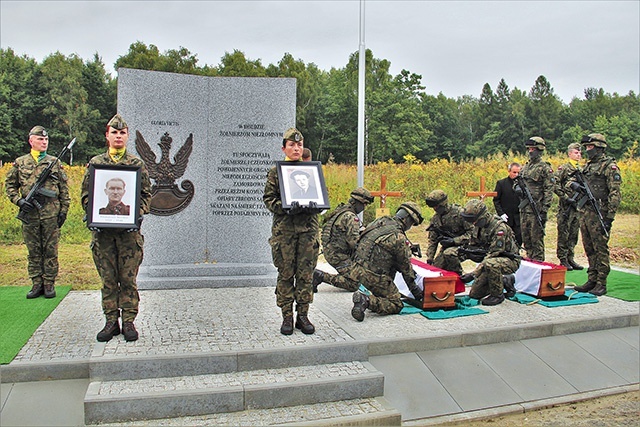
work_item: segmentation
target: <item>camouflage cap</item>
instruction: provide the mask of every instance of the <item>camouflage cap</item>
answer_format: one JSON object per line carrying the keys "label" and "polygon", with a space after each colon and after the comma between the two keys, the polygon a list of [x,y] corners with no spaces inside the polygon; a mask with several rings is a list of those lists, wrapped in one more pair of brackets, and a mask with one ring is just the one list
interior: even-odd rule
{"label": "camouflage cap", "polygon": [[422,223],[423,219],[420,208],[417,203],[413,202],[403,202],[399,207],[397,211],[403,210],[407,212],[407,214],[411,217],[414,222],[414,224],[418,225]]}
{"label": "camouflage cap", "polygon": [[467,202],[461,215],[466,221],[470,222],[474,222],[482,215],[487,212],[487,208],[484,202],[478,199],[473,199]]}
{"label": "camouflage cap", "polygon": [[572,150],[576,150],[581,151],[581,144],[579,143],[572,143],[568,145],[567,149],[568,151]]}
{"label": "camouflage cap", "polygon": [[33,135],[44,136],[48,136],[48,134],[44,127],[39,125],[35,125],[31,130],[30,129],[29,136]]}
{"label": "camouflage cap", "polygon": [[370,192],[370,191],[363,187],[358,187],[352,191],[350,195],[353,199],[362,203],[366,205],[372,203],[374,200],[374,198]]}
{"label": "camouflage cap", "polygon": [[546,144],[543,138],[536,136],[530,138],[525,142],[525,146],[528,147],[534,147],[540,150],[544,150],[546,146]]}
{"label": "camouflage cap", "polygon": [[110,120],[107,125],[107,126],[120,130],[128,128],[128,126],[120,114],[115,114]]}
{"label": "camouflage cap", "polygon": [[581,141],[582,145],[585,145],[592,144],[597,147],[607,147],[606,139],[605,139],[604,135],[597,133],[593,133],[583,137]]}
{"label": "camouflage cap", "polygon": [[284,132],[283,139],[285,141],[289,140],[299,142],[303,140],[304,138],[300,131],[293,127],[288,129]]}
{"label": "camouflage cap", "polygon": [[428,206],[433,208],[439,205],[447,203],[448,198],[447,194],[442,190],[438,189],[432,191],[426,196],[425,201]]}

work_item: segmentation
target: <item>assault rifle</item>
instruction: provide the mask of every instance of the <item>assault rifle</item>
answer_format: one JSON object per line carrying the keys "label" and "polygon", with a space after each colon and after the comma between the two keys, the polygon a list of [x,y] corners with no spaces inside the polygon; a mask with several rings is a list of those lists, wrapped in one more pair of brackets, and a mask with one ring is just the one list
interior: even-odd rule
{"label": "assault rifle", "polygon": [[[469,259],[475,262],[482,262],[486,256],[488,251],[484,249],[476,247],[468,246],[462,246],[458,248],[458,256],[465,259]],[[521,258],[519,255],[509,252],[504,251],[499,253],[499,256],[507,257],[513,260],[520,260]]]}
{"label": "assault rifle", "polygon": [[531,193],[528,187],[522,178],[518,176],[515,180],[516,185],[518,188],[514,190],[522,199],[518,207],[520,209],[524,208],[528,204],[530,205],[539,224],[542,230],[545,228],[540,213]]}
{"label": "assault rifle", "polygon": [[[38,196],[46,197],[48,198],[57,196],[54,191],[44,188],[44,184],[51,174],[53,168],[59,160],[61,158],[67,154],[72,148],[76,141],[76,138],[73,139],[61,152],[57,157],[55,161],[52,161],[47,167],[39,176],[36,182],[24,199],[24,201],[34,206],[39,210],[42,209],[44,202],[39,201]],[[16,217],[25,224],[28,224],[27,213],[28,213],[25,209],[21,208]]]}
{"label": "assault rifle", "polygon": [[[584,176],[580,170],[577,170],[571,175],[577,179],[570,184],[571,189],[576,192],[572,198],[575,201],[578,208],[583,207],[588,201],[597,214],[601,226],[605,236],[609,238],[609,233],[605,224],[604,219],[599,207],[598,201],[594,196]],[[573,198],[579,195],[583,196],[578,200]]]}

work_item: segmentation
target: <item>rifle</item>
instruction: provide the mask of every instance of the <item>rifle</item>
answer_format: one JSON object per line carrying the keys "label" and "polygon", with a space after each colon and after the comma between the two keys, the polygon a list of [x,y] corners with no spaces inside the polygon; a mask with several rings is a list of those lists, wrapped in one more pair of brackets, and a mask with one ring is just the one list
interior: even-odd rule
{"label": "rifle", "polygon": [[[487,250],[481,248],[475,247],[465,247],[463,246],[458,248],[458,255],[466,259],[469,259],[475,262],[481,262],[485,258],[487,254]],[[518,255],[510,252],[502,251],[498,255],[514,260],[519,260],[522,258]]]}
{"label": "rifle", "polygon": [[581,193],[584,197],[577,201],[577,207],[580,208],[584,206],[588,202],[589,202],[597,214],[601,226],[606,237],[609,237],[609,233],[605,224],[603,216],[599,208],[597,199],[594,196],[584,176],[580,170],[577,170],[571,175],[576,177],[577,182],[575,181],[570,184],[570,187],[576,192],[572,198],[572,199]]}
{"label": "rifle", "polygon": [[454,233],[441,228],[434,225],[429,225],[431,226],[427,227],[426,231],[434,231],[439,234],[437,241],[438,240],[439,241],[445,238],[453,238],[457,237]]}
{"label": "rifle", "polygon": [[[45,182],[49,177],[53,168],[56,164],[67,152],[71,150],[76,141],[76,138],[73,139],[61,152],[57,157],[56,160],[51,162],[47,167],[39,176],[36,182],[24,199],[27,202],[35,206],[38,210],[42,209],[43,205],[37,198],[38,194],[44,197],[55,197],[56,195],[54,191],[43,188]],[[24,209],[20,209],[16,217],[25,224],[28,224],[27,213]]]}
{"label": "rifle", "polygon": [[517,192],[520,196],[525,196],[520,203],[518,207],[520,209],[527,205],[527,203],[531,205],[532,209],[537,220],[542,230],[546,229],[545,228],[541,218],[540,213],[531,193],[528,187],[524,181],[519,177],[515,179],[516,186],[517,185],[521,191]]}

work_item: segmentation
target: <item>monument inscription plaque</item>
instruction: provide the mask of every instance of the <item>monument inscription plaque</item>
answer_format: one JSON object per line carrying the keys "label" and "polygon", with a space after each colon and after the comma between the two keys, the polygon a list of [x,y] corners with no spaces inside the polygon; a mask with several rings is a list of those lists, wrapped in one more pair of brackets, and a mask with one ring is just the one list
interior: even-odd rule
{"label": "monument inscription plaque", "polygon": [[[141,229],[145,237],[145,256],[138,279],[140,289],[233,286],[275,286],[276,273],[271,261],[271,251],[268,243],[272,216],[261,201],[268,170],[282,159],[281,143],[284,130],[295,125],[296,79],[282,78],[242,78],[208,77],[120,68],[118,72],[118,112],[126,118],[131,132],[140,133],[158,159],[162,156],[157,141],[170,136],[178,144],[190,141],[192,151],[181,177],[176,177],[175,186],[189,180],[193,187],[192,199],[183,209],[167,215],[146,215]],[[136,151],[133,143],[128,148]]]}

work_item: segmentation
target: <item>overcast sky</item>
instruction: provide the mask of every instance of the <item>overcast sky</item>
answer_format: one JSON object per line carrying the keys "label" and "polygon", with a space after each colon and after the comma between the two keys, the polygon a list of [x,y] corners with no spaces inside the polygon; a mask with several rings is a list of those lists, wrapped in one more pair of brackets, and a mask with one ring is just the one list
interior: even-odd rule
{"label": "overcast sky", "polygon": [[[452,98],[464,95],[479,96],[485,82],[495,89],[502,77],[508,85],[528,92],[539,75],[545,75],[558,95],[567,104],[573,96],[583,97],[584,88],[595,87],[625,95],[631,90],[640,93],[640,1],[424,1],[365,0],[365,42],[376,58],[390,60],[393,76],[405,69],[422,76],[427,93],[436,95],[440,92]],[[136,41],[156,45],[161,52],[184,47],[197,55],[199,66],[218,64],[225,53],[240,49],[249,60],[260,60],[264,66],[277,63],[287,52],[306,63],[315,63],[320,69],[341,68],[347,64],[349,55],[359,49],[360,0],[320,1],[303,0],[275,1],[260,0],[250,1],[56,1],[0,0],[0,45],[40,61],[56,50],[66,55],[74,53],[88,61],[97,52],[114,78],[113,66],[117,58],[127,53],[130,45]]]}

